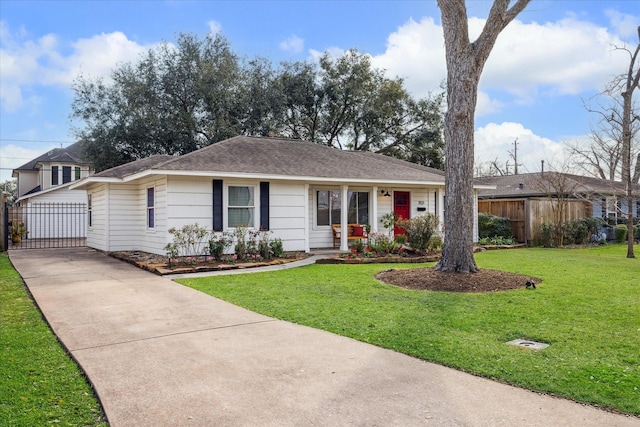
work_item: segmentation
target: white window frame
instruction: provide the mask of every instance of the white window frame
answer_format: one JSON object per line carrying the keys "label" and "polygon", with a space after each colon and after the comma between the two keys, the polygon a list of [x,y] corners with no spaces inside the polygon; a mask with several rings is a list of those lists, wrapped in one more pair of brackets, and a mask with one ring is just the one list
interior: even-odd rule
{"label": "white window frame", "polygon": [[92,211],[92,193],[88,193],[87,196],[87,217],[88,229],[92,229],[93,224]]}
{"label": "white window frame", "polygon": [[[146,205],[145,211],[146,217],[145,221],[146,223],[146,227],[148,231],[155,231],[156,227],[156,195],[155,186],[150,186],[145,188],[145,207]],[[149,203],[149,193],[150,189],[153,193],[153,203],[151,206]],[[151,214],[153,219],[153,224],[150,224]]]}
{"label": "white window frame", "polygon": [[[247,226],[248,229],[257,229],[256,224],[259,224],[259,213],[258,204],[260,195],[258,186],[254,184],[250,184],[238,182],[231,182],[224,185],[224,207],[226,215],[225,216],[226,229],[231,230],[235,230],[237,226],[232,226],[229,221],[230,219],[229,209],[252,209],[252,222],[254,223]],[[251,189],[253,196],[253,205],[241,206],[230,205],[229,200],[229,193],[231,187],[243,187]]]}

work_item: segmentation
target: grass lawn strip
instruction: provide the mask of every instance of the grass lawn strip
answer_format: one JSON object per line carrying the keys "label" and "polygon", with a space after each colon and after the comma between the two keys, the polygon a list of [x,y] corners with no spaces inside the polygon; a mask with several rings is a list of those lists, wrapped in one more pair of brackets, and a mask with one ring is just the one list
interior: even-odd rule
{"label": "grass lawn strip", "polygon": [[[506,251],[489,251],[477,254],[476,259],[481,268],[490,268],[538,277],[544,281],[536,290],[519,290],[481,294],[444,293],[408,290],[384,284],[373,279],[376,273],[387,268],[409,268],[417,266],[389,265],[316,265],[285,271],[179,280],[183,284],[265,315],[329,331],[478,375],[537,391],[565,397],[620,412],[640,416],[640,259],[625,259],[626,247],[621,245],[584,249],[526,249]],[[550,344],[549,348],[538,352],[505,344],[516,337]]]}
{"label": "grass lawn strip", "polygon": [[77,365],[65,351],[43,318],[30,297],[22,280],[9,261],[6,253],[0,253],[0,361],[0,424],[8,426],[39,426],[48,425],[71,426],[107,426],[100,406],[91,388]]}

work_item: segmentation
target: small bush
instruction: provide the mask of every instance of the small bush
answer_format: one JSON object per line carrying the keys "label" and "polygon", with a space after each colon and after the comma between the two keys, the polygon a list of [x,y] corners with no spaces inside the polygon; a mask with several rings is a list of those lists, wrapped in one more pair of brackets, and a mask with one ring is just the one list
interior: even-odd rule
{"label": "small bush", "polygon": [[417,251],[423,252],[428,251],[429,243],[433,236],[436,235],[440,223],[437,215],[431,213],[427,213],[407,220],[401,220],[397,221],[397,225],[403,229],[408,243],[411,248]]}
{"label": "small bush", "polygon": [[497,236],[491,238],[487,237],[480,239],[479,238],[478,244],[483,245],[514,245],[517,243],[515,239],[505,237]]}
{"label": "small bush", "polygon": [[285,256],[282,239],[278,238],[272,240],[269,244],[269,246],[272,252],[272,255],[277,258],[281,258]]}
{"label": "small bush", "polygon": [[384,233],[371,233],[368,238],[368,245],[370,250],[374,251],[378,254],[391,254],[398,253],[400,245]]}
{"label": "small bush", "polygon": [[205,243],[208,233],[207,229],[196,224],[186,225],[179,229],[173,227],[167,231],[173,236],[173,242],[166,245],[164,249],[166,250],[169,257],[176,258],[179,256],[196,256],[205,254]]}
{"label": "small bush", "polygon": [[565,243],[572,244],[577,244],[577,245],[589,243],[592,239],[593,236],[597,235],[602,225],[602,221],[598,218],[582,218],[573,221],[567,224],[565,230]]}
{"label": "small bush", "polygon": [[628,230],[626,225],[624,224],[619,224],[614,227],[614,239],[616,243],[624,243],[627,239],[627,234]]}
{"label": "small bush", "polygon": [[493,237],[497,236],[506,237],[512,237],[511,222],[509,218],[494,215],[487,213],[479,213],[478,216],[479,238]]}
{"label": "small bush", "polygon": [[350,249],[351,252],[359,254],[364,252],[365,246],[362,240],[356,240],[351,244]]}
{"label": "small bush", "polygon": [[543,223],[540,227],[540,236],[538,244],[544,247],[555,247],[555,232],[556,228],[554,224],[548,223]]}
{"label": "small bush", "polygon": [[232,237],[229,233],[223,232],[225,233],[212,233],[209,240],[209,254],[214,257],[215,260],[220,261],[226,250],[232,245],[233,241]]}

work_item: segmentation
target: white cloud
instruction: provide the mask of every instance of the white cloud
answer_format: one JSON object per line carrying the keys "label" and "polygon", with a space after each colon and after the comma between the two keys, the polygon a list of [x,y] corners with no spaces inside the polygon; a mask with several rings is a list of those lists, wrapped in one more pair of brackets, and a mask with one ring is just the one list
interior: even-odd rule
{"label": "white cloud", "polygon": [[[543,23],[514,21],[500,35],[486,64],[480,84],[480,89],[486,92],[498,90],[512,95],[511,102],[526,103],[538,95],[574,95],[586,90],[600,90],[624,65],[626,58],[613,50],[612,45],[622,45],[621,39],[610,31],[593,23],[570,17],[555,22]],[[446,78],[444,43],[441,26],[435,23],[432,18],[425,18],[417,22],[411,19],[389,36],[385,53],[373,57],[374,66],[386,69],[390,76],[398,76],[406,78],[406,86],[415,96],[425,96],[428,92],[438,88],[440,82]],[[479,35],[485,19],[471,18],[469,22],[471,38]]]}
{"label": "white cloud", "polygon": [[28,39],[29,35],[23,30],[12,34],[3,22],[1,30],[2,38],[0,45],[0,72],[2,76],[0,83],[0,102],[7,111],[15,111],[37,101],[37,97],[30,95],[30,89],[36,86],[57,86],[68,87],[79,74],[92,78],[108,76],[111,70],[118,64],[136,59],[143,52],[148,48],[128,39],[126,35],[120,32],[96,35],[90,38],[79,39],[67,45],[63,45],[55,34],[48,34],[37,39]]}
{"label": "white cloud", "polygon": [[375,67],[385,69],[390,77],[398,76],[406,79],[404,83],[410,92],[420,97],[424,96],[430,91],[437,90],[442,81],[446,80],[446,69],[444,47],[444,41],[441,27],[434,22],[433,18],[428,17],[417,22],[411,19],[388,37],[386,53],[372,57],[372,63]]}
{"label": "white cloud", "polygon": [[280,43],[279,45],[282,50],[293,53],[299,53],[303,51],[304,47],[304,40],[296,35],[293,35],[288,38]]}
{"label": "white cloud", "polygon": [[514,142],[517,138],[519,173],[540,171],[541,165],[541,160],[545,160],[545,164],[561,164],[565,156],[565,144],[554,141],[537,135],[531,130],[519,123],[505,122],[500,124],[491,123],[477,129],[475,133],[475,153],[476,165],[496,160],[503,165],[508,161],[511,166],[510,170],[513,171],[514,162],[508,154],[514,151]]}
{"label": "white cloud", "polygon": [[209,31],[211,35],[215,35],[221,33],[222,29],[222,25],[218,22],[214,20],[211,20],[207,22],[208,28],[209,26]]}
{"label": "white cloud", "polygon": [[636,38],[638,33],[638,26],[640,22],[640,15],[635,15],[626,14],[613,10],[608,10],[604,13],[609,19],[612,26],[622,38]]}

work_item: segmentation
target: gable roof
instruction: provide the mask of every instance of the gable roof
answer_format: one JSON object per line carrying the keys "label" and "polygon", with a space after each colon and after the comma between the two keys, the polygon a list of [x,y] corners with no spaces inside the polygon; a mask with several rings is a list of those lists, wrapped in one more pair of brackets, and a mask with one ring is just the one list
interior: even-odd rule
{"label": "gable roof", "polygon": [[[488,184],[496,185],[496,189],[484,189],[479,191],[479,198],[483,199],[494,198],[510,198],[533,197],[547,196],[548,194],[543,185],[541,185],[541,180],[545,179],[549,182],[560,182],[560,179],[564,180],[564,187],[571,189],[572,193],[581,194],[620,195],[625,195],[625,187],[624,183],[615,181],[609,181],[596,178],[550,171],[542,173],[533,173],[503,176],[479,178],[479,180]],[[635,191],[640,191],[640,186],[636,185]]]}
{"label": "gable roof", "polygon": [[65,148],[55,148],[43,154],[19,167],[14,169],[14,173],[17,171],[38,171],[37,165],[40,163],[50,163],[54,162],[63,163],[86,164],[91,163],[84,157],[82,143],[83,142],[79,141]]}
{"label": "gable roof", "polygon": [[97,181],[110,178],[118,180],[134,179],[136,174],[207,174],[266,176],[307,179],[364,181],[368,180],[402,182],[424,182],[444,184],[444,172],[439,170],[382,155],[369,152],[341,150],[310,142],[290,139],[237,136],[208,146],[196,151],[178,157],[166,156],[153,156],[98,173],[87,179]]}

